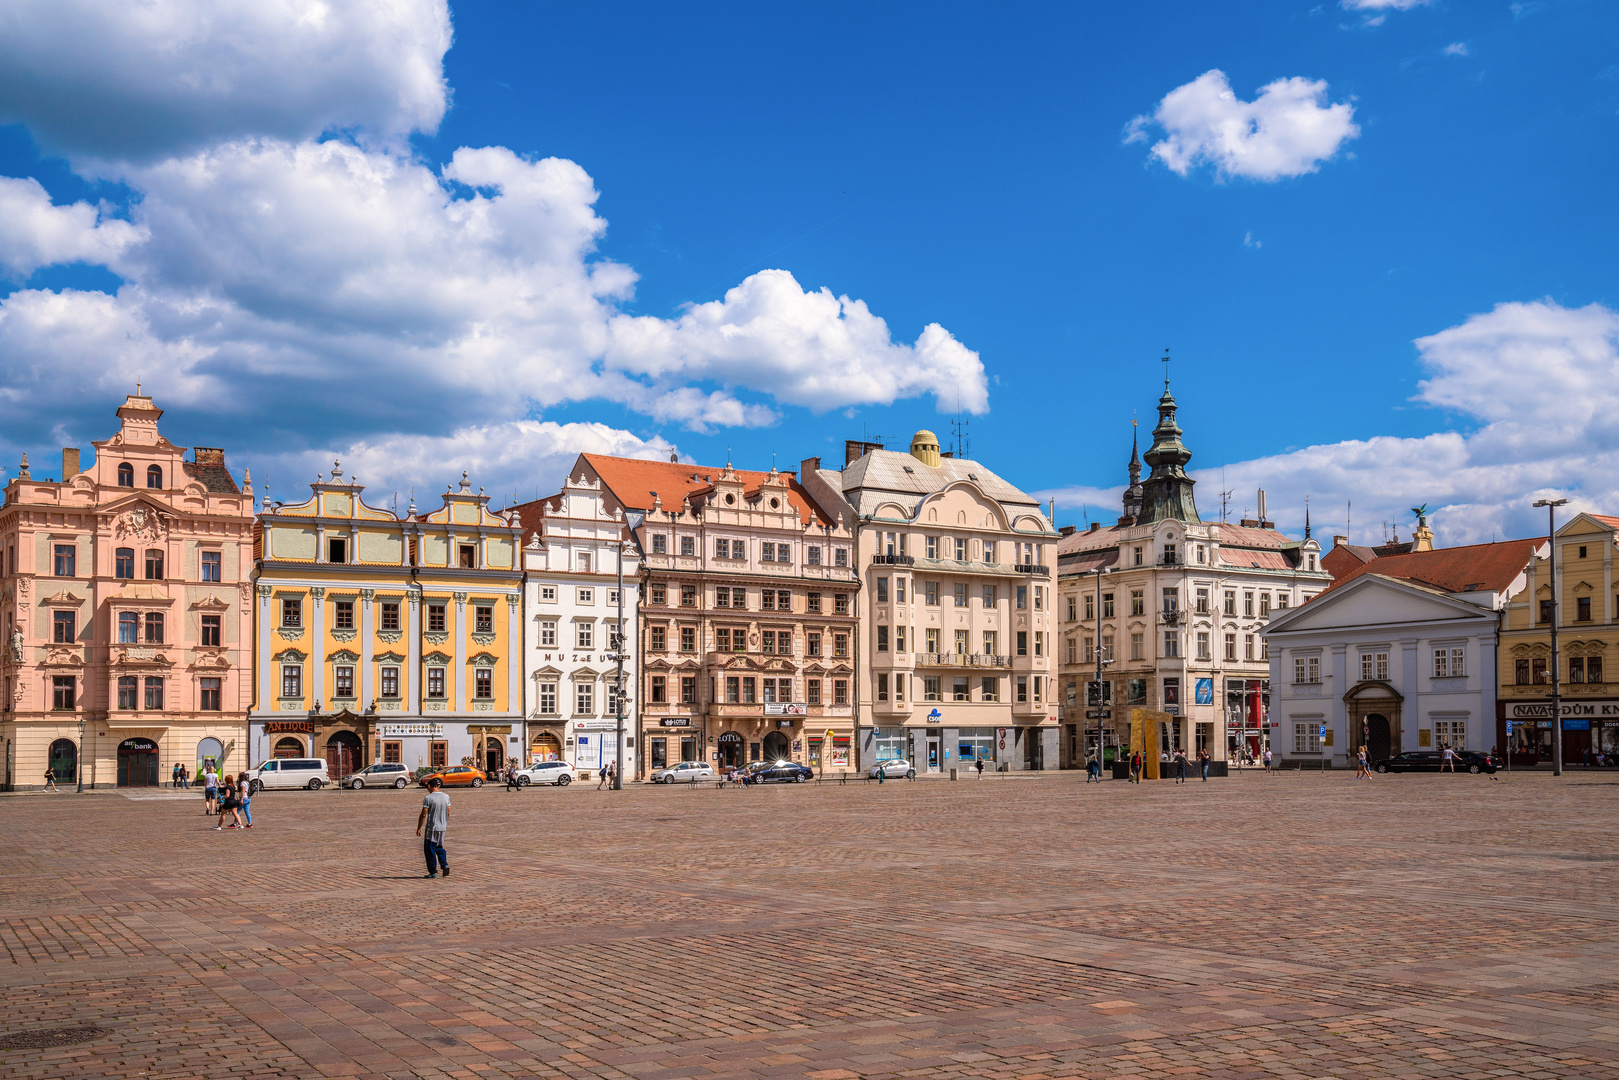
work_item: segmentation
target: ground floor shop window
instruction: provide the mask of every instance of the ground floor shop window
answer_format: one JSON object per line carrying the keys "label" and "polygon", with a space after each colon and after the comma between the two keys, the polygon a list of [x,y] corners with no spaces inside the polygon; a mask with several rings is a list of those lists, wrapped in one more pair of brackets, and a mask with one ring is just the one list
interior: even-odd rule
{"label": "ground floor shop window", "polygon": [[135,738],[121,742],[117,750],[117,783],[119,787],[154,787],[158,785],[158,746],[152,739]]}
{"label": "ground floor shop window", "polygon": [[1319,753],[1321,749],[1320,736],[1320,721],[1294,722],[1294,753]]}
{"label": "ground floor shop window", "polygon": [[68,739],[57,739],[49,746],[48,764],[57,782],[74,782],[77,777],[77,748],[75,743]]}
{"label": "ground floor shop window", "polygon": [[748,760],[751,762],[757,762],[761,760],[761,744],[758,742],[749,742],[749,753]]}
{"label": "ground floor shop window", "polygon": [[429,765],[434,768],[441,768],[447,765],[447,743],[443,741],[435,741],[430,743],[429,754]]}
{"label": "ground floor shop window", "polygon": [[382,760],[386,763],[400,763],[402,759],[402,743],[397,741],[390,741],[382,743]]}
{"label": "ground floor shop window", "polygon": [[847,736],[834,736],[829,763],[830,768],[847,768],[850,761],[850,754],[851,738]]}
{"label": "ground floor shop window", "polygon": [[654,737],[650,739],[651,767],[657,769],[667,767],[667,739],[663,737]]}
{"label": "ground floor shop window", "polygon": [[272,751],[272,758],[293,758],[306,756],[304,742],[296,737],[284,737],[277,740]]}
{"label": "ground floor shop window", "polygon": [[693,761],[700,760],[697,748],[697,741],[695,737],[685,736],[680,739],[681,761]]}
{"label": "ground floor shop window", "polygon": [[823,740],[819,738],[812,738],[808,740],[809,746],[809,764],[812,769],[819,770],[822,762],[822,752]]}
{"label": "ground floor shop window", "polygon": [[534,736],[531,746],[530,755],[532,761],[555,761],[561,759],[561,743],[556,735],[549,733],[542,733]]}
{"label": "ground floor shop window", "polygon": [[978,761],[992,762],[994,758],[994,731],[988,728],[963,728],[958,733],[958,758],[962,767],[971,767]]}
{"label": "ground floor shop window", "polygon": [[874,744],[875,760],[879,762],[896,759],[906,758],[908,754],[908,738],[906,730],[902,727],[880,727],[875,729]]}

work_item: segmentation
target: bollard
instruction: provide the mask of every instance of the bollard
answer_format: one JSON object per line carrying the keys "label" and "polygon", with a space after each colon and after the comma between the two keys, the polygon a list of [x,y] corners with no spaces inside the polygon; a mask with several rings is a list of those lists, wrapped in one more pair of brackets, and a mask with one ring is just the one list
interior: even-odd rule
{"label": "bollard", "polygon": [[953,767],[949,770],[949,775],[951,780],[954,781],[957,779],[957,769]]}

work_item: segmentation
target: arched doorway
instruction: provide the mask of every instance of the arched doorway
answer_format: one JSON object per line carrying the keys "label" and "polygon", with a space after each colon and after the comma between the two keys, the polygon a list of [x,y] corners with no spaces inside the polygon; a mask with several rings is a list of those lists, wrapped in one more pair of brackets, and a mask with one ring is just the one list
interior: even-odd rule
{"label": "arched doorway", "polygon": [[143,738],[133,738],[124,741],[117,747],[117,786],[122,787],[154,787],[158,785],[158,747],[154,740]]}
{"label": "arched doorway", "polygon": [[305,756],[305,745],[301,739],[289,736],[278,739],[272,751],[272,758],[295,758]]}
{"label": "arched doorway", "polygon": [[763,754],[765,762],[773,762],[788,759],[790,754],[790,743],[788,737],[779,730],[768,732],[763,741]]}
{"label": "arched doorway", "polygon": [[718,764],[723,769],[740,767],[743,762],[743,738],[739,733],[732,731],[720,733],[717,740],[718,754]]}
{"label": "arched doorway", "polygon": [[197,749],[197,771],[201,773],[211,766],[217,771],[220,767],[223,754],[223,745],[215,738],[210,737],[200,740]]}
{"label": "arched doorway", "polygon": [[348,731],[337,731],[330,736],[326,745],[325,753],[330,781],[335,782],[358,771],[362,767],[363,747],[360,739],[355,733]]}
{"label": "arched doorway", "polygon": [[77,778],[77,746],[72,740],[63,738],[53,741],[49,748],[48,764],[57,782],[75,782]]}
{"label": "arched doorway", "polygon": [[488,736],[483,741],[483,760],[482,767],[488,772],[495,772],[503,768],[503,756],[504,746],[502,737]]}
{"label": "arched doorway", "polygon": [[560,740],[555,734],[547,733],[541,733],[534,737],[530,750],[530,758],[534,761],[552,761],[561,760],[561,754],[562,748]]}
{"label": "arched doorway", "polygon": [[1365,718],[1365,736],[1369,760],[1374,763],[1392,756],[1392,731],[1388,718],[1381,714],[1373,713]]}

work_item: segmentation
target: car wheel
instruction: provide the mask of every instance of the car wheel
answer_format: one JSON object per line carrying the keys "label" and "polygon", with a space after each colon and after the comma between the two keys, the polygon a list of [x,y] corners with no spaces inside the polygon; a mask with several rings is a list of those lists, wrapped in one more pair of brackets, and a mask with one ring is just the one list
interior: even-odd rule
{"label": "car wheel", "polygon": [[407,786],[407,782],[405,778],[401,777],[394,782],[393,787],[397,789],[402,789]]}
{"label": "car wheel", "polygon": [[805,778],[802,774],[795,774],[794,781],[796,783],[803,783]]}
{"label": "car wheel", "polygon": [[1388,771],[1388,767],[1384,764],[1379,764],[1375,767],[1375,771],[1380,774],[1386,774]]}
{"label": "car wheel", "polygon": [[572,777],[567,774],[561,774],[556,781],[556,786],[563,787],[569,785],[572,781]]}
{"label": "car wheel", "polygon": [[351,781],[350,786],[352,790],[361,790],[365,786],[363,780],[357,778]]}
{"label": "car wheel", "polygon": [[916,771],[913,769],[907,771],[906,776],[907,779],[914,780],[916,776]]}
{"label": "car wheel", "polygon": [[259,780],[255,779],[250,781],[249,786],[250,795],[257,794],[262,788],[262,784]]}
{"label": "car wheel", "polygon": [[322,781],[317,778],[312,778],[306,785],[308,790],[313,791],[318,791],[322,786]]}
{"label": "car wheel", "polygon": [[517,785],[520,789],[526,787],[530,784],[530,779],[526,776],[519,776],[516,781]]}
{"label": "car wheel", "polygon": [[482,777],[474,777],[471,781],[471,786],[475,788],[483,785],[484,781]]}
{"label": "car wheel", "polygon": [[1480,765],[1474,764],[1470,766],[1469,771],[1472,774],[1479,774],[1481,771]]}

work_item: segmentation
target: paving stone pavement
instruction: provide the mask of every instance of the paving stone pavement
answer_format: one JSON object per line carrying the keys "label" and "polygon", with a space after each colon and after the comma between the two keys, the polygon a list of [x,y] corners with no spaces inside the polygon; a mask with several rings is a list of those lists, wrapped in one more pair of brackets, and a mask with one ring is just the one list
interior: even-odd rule
{"label": "paving stone pavement", "polygon": [[7,843],[0,868],[0,1034],[91,1024],[109,1033],[77,1046],[0,1051],[0,1077],[686,1078],[1109,1077],[1141,1078],[1619,1077],[1619,785],[1578,770],[1566,777],[1243,775],[1204,784],[1084,785],[1080,776],[730,790],[658,788],[452,792],[451,878],[427,881],[415,829],[420,791],[263,792],[252,832],[214,832],[198,798],[37,795],[0,798]]}

